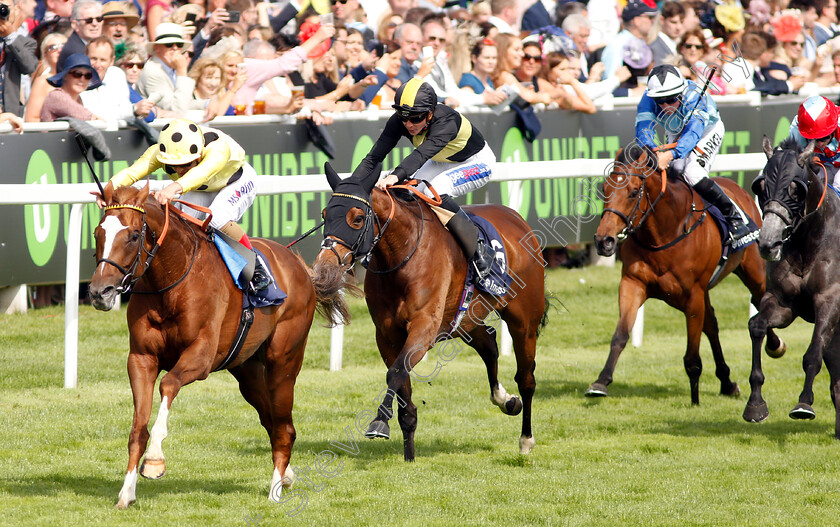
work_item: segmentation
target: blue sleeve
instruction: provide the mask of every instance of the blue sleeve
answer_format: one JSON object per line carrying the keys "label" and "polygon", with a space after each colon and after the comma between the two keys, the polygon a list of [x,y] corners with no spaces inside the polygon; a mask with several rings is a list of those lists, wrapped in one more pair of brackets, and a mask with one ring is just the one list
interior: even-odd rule
{"label": "blue sleeve", "polygon": [[[144,98],[130,85],[128,85],[129,91],[130,101],[132,105],[142,100]],[[144,119],[145,121],[150,123],[156,118],[156,114],[153,109]]]}
{"label": "blue sleeve", "polygon": [[359,98],[364,101],[366,105],[369,105],[375,96],[381,88],[388,80],[388,76],[384,73],[377,69],[375,69],[373,73],[377,78],[379,83],[367,87]]}
{"label": "blue sleeve", "polygon": [[652,149],[656,147],[655,120],[658,112],[658,108],[655,102],[645,94],[640,101],[637,107],[637,112],[635,124],[635,138],[638,143]]}
{"label": "blue sleeve", "polygon": [[[684,158],[690,154],[692,150],[696,147],[703,135],[710,111],[708,105],[712,104],[706,94],[703,95],[701,101],[699,92],[693,89],[686,91],[682,102],[678,110],[683,117],[680,121],[685,122],[680,133],[674,152],[674,158],[679,159]],[[686,114],[691,111],[691,115]]]}
{"label": "blue sleeve", "polygon": [[469,87],[473,89],[476,94],[481,94],[485,89],[484,85],[480,81],[476,76],[468,72],[463,74],[459,82],[458,87],[460,88]]}

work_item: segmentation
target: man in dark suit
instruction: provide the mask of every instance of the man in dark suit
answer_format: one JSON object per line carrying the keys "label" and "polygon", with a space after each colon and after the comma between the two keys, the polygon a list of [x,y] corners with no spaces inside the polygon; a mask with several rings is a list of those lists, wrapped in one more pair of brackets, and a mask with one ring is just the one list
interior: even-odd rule
{"label": "man in dark suit", "polygon": [[522,19],[521,26],[522,31],[532,31],[536,29],[554,24],[554,18],[550,13],[554,13],[556,1],[552,0],[538,0],[524,12]]}
{"label": "man in dark suit", "polygon": [[8,15],[4,18],[0,18],[0,97],[3,112],[10,112],[19,116],[23,116],[23,106],[20,99],[21,75],[32,73],[38,65],[38,59],[36,53],[37,44],[34,39],[28,37],[24,24],[25,16],[18,5],[19,0],[0,0],[8,9]]}
{"label": "man in dark suit", "polygon": [[71,16],[71,26],[74,30],[63,47],[57,63],[58,71],[62,71],[66,58],[73,54],[86,52],[87,43],[101,36],[103,28],[102,4],[97,0],[77,0],[73,6]]}

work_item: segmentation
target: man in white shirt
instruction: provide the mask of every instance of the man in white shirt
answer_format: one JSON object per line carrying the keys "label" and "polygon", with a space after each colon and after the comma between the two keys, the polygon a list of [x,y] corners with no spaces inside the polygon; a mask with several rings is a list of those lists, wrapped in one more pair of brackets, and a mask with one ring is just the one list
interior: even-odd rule
{"label": "man in white shirt", "polygon": [[107,120],[109,128],[116,129],[120,119],[130,121],[136,116],[144,118],[148,115],[154,105],[145,98],[133,105],[130,101],[128,85],[125,75],[121,68],[114,66],[115,52],[113,44],[107,37],[103,36],[91,41],[87,46],[87,54],[91,62],[92,67],[96,70],[102,82],[99,87],[82,93],[81,98],[84,106],[96,115],[102,116]]}
{"label": "man in white shirt", "polygon": [[518,5],[518,0],[491,0],[491,15],[489,22],[495,26],[500,33],[507,33],[517,35],[519,34],[518,23],[519,16]]}

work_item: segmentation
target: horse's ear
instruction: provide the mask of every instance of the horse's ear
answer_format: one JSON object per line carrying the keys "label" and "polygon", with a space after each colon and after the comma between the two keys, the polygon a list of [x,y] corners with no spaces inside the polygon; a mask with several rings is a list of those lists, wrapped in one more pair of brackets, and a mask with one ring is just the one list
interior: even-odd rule
{"label": "horse's ear", "polygon": [[103,195],[102,197],[106,204],[111,202],[113,195],[114,189],[113,185],[109,183],[104,186],[103,191]]}
{"label": "horse's ear", "polygon": [[150,186],[147,178],[146,185],[142,188],[141,188],[138,194],[138,203],[142,205],[146,202],[150,192]]}
{"label": "horse's ear", "polygon": [[341,179],[333,168],[329,162],[325,162],[324,167],[324,171],[328,182],[331,187],[334,191],[336,187],[341,181]]}
{"label": "horse's ear", "polygon": [[804,150],[800,155],[798,159],[798,163],[800,167],[810,166],[811,159],[813,156],[815,145],[815,141],[811,140],[808,144]]}
{"label": "horse's ear", "polygon": [[771,142],[769,138],[764,134],[762,141],[762,147],[767,158],[770,159],[772,156],[773,151],[773,147]]}
{"label": "horse's ear", "polygon": [[381,173],[382,169],[382,162],[376,164],[371,171],[367,174],[361,175],[359,183],[367,192],[371,192],[373,189],[376,183],[380,178]]}

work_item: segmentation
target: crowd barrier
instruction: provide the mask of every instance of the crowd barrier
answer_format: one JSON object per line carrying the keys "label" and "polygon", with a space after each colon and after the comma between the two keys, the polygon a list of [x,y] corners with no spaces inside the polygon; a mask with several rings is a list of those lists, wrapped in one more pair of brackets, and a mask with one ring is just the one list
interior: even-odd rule
{"label": "crowd barrier", "polygon": [[[82,211],[84,206],[94,200],[91,194],[97,187],[92,183],[39,185],[37,196],[33,196],[31,184],[4,184],[0,204],[72,204],[68,229],[66,268],[65,329],[65,369],[64,384],[67,389],[77,387],[78,325],[79,266],[81,254]],[[602,159],[583,159],[578,160],[519,163],[500,163],[494,177],[495,181],[504,182],[580,177],[602,177],[611,161]],[[258,195],[328,191],[329,187],[324,176],[296,175],[283,177],[261,176],[256,177]],[[731,154],[718,156],[712,168],[712,172],[740,170],[760,170],[766,162],[765,154]],[[343,350],[343,327],[337,326],[331,335],[330,370],[341,369]],[[502,334],[502,353],[510,353],[510,337]],[[641,338],[641,326],[639,323],[634,330],[634,339]]]}

